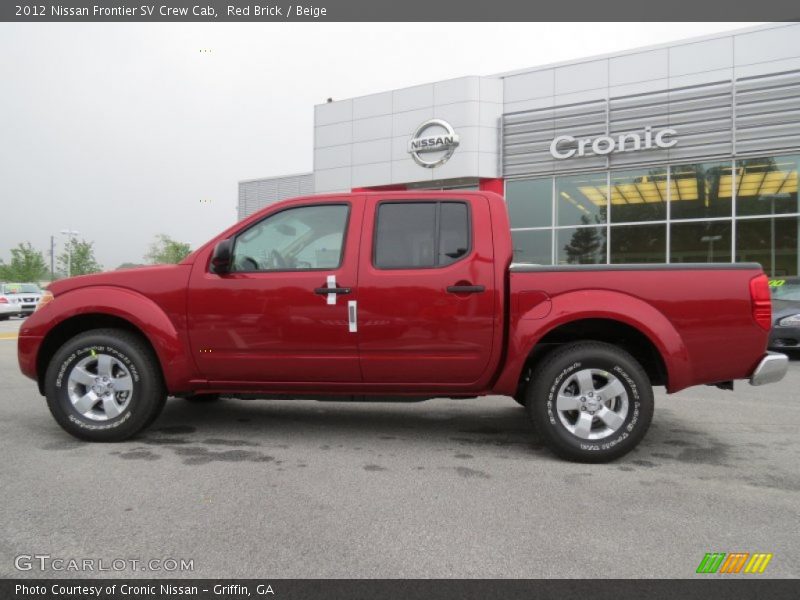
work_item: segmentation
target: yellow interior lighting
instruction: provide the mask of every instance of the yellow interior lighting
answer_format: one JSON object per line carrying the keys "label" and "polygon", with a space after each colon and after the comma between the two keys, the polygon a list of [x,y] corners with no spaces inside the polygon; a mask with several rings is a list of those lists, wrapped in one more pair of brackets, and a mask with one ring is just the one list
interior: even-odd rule
{"label": "yellow interior lighting", "polygon": [[793,165],[783,165],[791,168],[783,170],[777,170],[771,165],[749,165],[738,170],[740,181],[737,195],[741,197],[756,196],[766,196],[782,194],[796,194],[798,181],[797,172]]}
{"label": "yellow interior lighting", "polygon": [[[720,178],[717,199],[731,201],[735,182],[738,186],[737,194],[741,197],[786,194],[796,194],[798,190],[798,175],[794,162],[777,165],[784,169],[776,169],[774,164],[750,165],[738,169],[735,178],[732,173],[722,174]],[[590,181],[576,186],[582,198],[577,200],[562,191],[560,195],[568,201],[584,210],[580,205],[584,199],[596,206],[605,206],[609,197],[611,204],[616,205],[665,202],[668,196],[666,178],[644,176],[640,178],[622,178],[616,181],[612,179],[610,193],[606,185],[595,185]],[[696,201],[698,197],[698,178],[692,173],[683,174],[677,173],[671,178],[669,198],[673,201]],[[713,200],[711,180],[700,180],[705,187],[704,199],[707,205]]]}
{"label": "yellow interior lighting", "polygon": [[630,204],[653,203],[665,202],[667,197],[667,186],[665,178],[660,178],[656,181],[650,180],[645,176],[641,180],[624,178],[616,181],[612,180],[611,199],[612,204]]}
{"label": "yellow interior lighting", "polygon": [[604,185],[601,189],[595,186],[584,186],[578,188],[582,195],[591,202],[597,206],[605,206],[607,202],[607,190]]}
{"label": "yellow interior lighting", "polygon": [[588,209],[583,206],[581,202],[577,201],[570,196],[567,192],[562,191],[560,194],[562,197],[574,206],[581,211],[585,213],[589,213]]}

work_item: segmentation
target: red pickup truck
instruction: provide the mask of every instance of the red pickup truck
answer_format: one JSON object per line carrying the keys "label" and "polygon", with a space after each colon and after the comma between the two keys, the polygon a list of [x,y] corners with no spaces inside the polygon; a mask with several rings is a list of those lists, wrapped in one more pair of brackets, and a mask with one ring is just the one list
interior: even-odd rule
{"label": "red pickup truck", "polygon": [[414,192],[339,194],[301,198],[275,204],[226,230],[177,265],[147,267],[56,281],[21,330],[17,347],[22,372],[36,381],[58,423],[77,438],[98,441],[121,441],[144,429],[158,416],[168,395],[190,397],[217,394],[242,397],[412,401],[438,397],[467,398],[493,394],[511,396],[526,409],[541,437],[561,457],[588,462],[608,461],[629,452],[643,437],[654,413],[653,386],[662,385],[671,393],[701,383],[731,388],[734,379],[747,379],[757,385],[779,380],[787,371],[787,357],[765,351],[772,318],[768,281],[758,264],[587,265],[543,266],[512,263],[512,241],[504,199],[490,192]]}

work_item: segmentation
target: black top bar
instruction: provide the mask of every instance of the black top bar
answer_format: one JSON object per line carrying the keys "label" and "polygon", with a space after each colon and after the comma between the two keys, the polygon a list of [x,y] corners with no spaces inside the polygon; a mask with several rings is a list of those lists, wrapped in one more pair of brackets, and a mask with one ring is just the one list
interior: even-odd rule
{"label": "black top bar", "polygon": [[[234,0],[206,0],[202,1],[162,0],[149,4],[140,0],[117,0],[102,2],[95,0],[16,0],[0,2],[0,21],[60,22],[270,22],[310,21],[315,22],[378,22],[409,21],[424,22],[589,21],[623,21],[630,22],[653,21],[716,21],[721,17],[730,22],[795,21],[800,15],[796,0],[761,0],[757,2],[735,2],[683,0],[670,0],[666,2],[643,2],[639,0],[572,0],[568,2],[521,2],[517,0],[494,0],[490,4],[455,0],[322,0],[305,3],[287,2],[245,2]],[[471,41],[453,39],[454,47]],[[444,28],[442,35],[451,34]]]}

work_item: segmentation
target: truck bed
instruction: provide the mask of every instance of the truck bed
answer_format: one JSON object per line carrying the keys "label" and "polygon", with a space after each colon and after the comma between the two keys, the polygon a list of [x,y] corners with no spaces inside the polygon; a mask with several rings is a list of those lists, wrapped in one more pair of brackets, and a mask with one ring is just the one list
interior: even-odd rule
{"label": "truck bed", "polygon": [[749,286],[752,279],[763,272],[758,263],[718,264],[703,263],[616,265],[563,265],[549,266],[515,263],[509,269],[511,304],[511,330],[524,337],[537,337],[562,323],[579,319],[611,319],[623,322],[643,332],[661,352],[668,369],[667,389],[672,392],[693,385],[730,381],[748,377],[763,356],[767,333],[753,319]]}

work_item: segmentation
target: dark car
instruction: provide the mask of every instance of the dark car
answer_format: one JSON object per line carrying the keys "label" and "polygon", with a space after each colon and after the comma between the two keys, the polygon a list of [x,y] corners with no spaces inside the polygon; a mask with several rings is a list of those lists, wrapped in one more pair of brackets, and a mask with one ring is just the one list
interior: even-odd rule
{"label": "dark car", "polygon": [[782,351],[793,350],[800,352],[800,277],[772,278],[769,283],[772,294],[773,304],[773,326],[769,339],[769,348]]}

